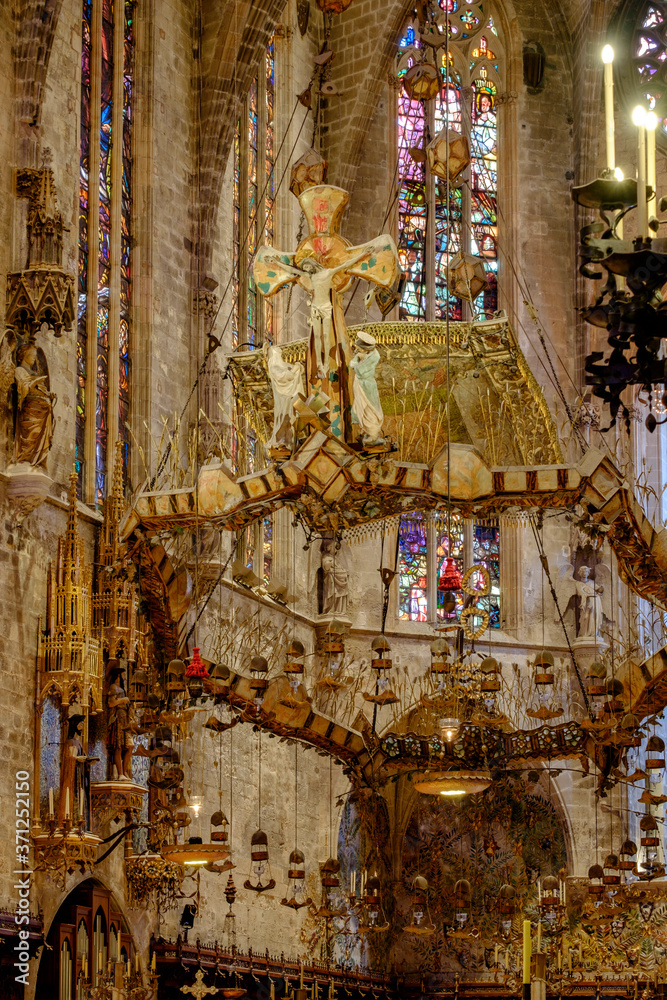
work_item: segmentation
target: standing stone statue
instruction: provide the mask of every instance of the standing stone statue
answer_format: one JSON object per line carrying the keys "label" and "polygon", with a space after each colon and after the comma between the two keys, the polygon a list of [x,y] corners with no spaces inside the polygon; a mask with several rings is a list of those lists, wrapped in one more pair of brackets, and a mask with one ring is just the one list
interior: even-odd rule
{"label": "standing stone statue", "polygon": [[577,637],[598,637],[602,622],[602,607],[601,594],[605,591],[603,587],[590,578],[591,569],[583,564],[577,573],[578,579],[575,583],[579,605],[579,615]]}
{"label": "standing stone statue", "polygon": [[109,725],[108,744],[110,763],[115,766],[118,780],[132,779],[132,757],[135,749],[134,736],[139,731],[133,707],[123,685],[125,670],[118,659],[109,659],[107,667],[107,676],[109,684],[107,695],[108,721]]}
{"label": "standing stone statue", "polygon": [[343,615],[347,614],[348,588],[348,573],[332,549],[332,543],[326,539],[322,544],[321,555],[321,565],[317,572],[318,580],[318,609],[320,614],[327,615]]}
{"label": "standing stone statue", "polygon": [[355,353],[350,362],[350,368],[353,374],[352,387],[352,423],[358,425],[362,435],[362,441],[365,446],[380,445],[384,444],[382,433],[383,413],[378,391],[375,373],[380,357],[374,337],[364,331],[360,331],[357,336]]}

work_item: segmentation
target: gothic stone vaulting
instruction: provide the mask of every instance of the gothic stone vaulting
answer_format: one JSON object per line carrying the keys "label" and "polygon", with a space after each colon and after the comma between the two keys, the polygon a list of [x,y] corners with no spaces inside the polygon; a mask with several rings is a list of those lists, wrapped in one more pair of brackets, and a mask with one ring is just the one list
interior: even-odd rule
{"label": "gothic stone vaulting", "polygon": [[242,0],[10,0],[0,7],[0,272],[5,284],[0,342],[0,996],[9,1000],[174,1000],[179,996],[301,1000],[342,997],[661,996],[667,980],[664,711],[667,706],[667,383],[664,369],[667,145],[667,2],[514,0]]}

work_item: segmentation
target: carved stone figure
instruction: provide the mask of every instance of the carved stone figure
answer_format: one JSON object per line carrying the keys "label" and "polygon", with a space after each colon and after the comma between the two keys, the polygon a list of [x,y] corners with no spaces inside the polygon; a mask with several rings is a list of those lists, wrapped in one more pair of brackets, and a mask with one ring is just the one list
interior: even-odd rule
{"label": "carved stone figure", "polygon": [[273,392],[273,433],[266,447],[269,452],[283,452],[286,456],[291,453],[294,442],[294,425],[295,419],[294,402],[304,391],[304,377],[303,366],[299,363],[290,364],[284,360],[280,348],[276,345],[268,347],[267,364]]}
{"label": "carved stone figure", "polygon": [[348,589],[348,573],[337,556],[332,543],[326,540],[322,543],[321,558],[321,565],[318,571],[318,609],[320,614],[329,615],[345,615],[347,611]]}
{"label": "carved stone figure", "polygon": [[16,463],[26,462],[32,466],[45,468],[48,454],[51,447],[54,431],[53,408],[57,396],[49,391],[49,377],[43,352],[38,352],[36,345],[27,343],[21,346],[17,352],[17,366],[14,372],[17,396],[16,406],[14,459]]}
{"label": "carved stone figure", "polygon": [[[596,564],[593,569],[589,565],[580,563],[582,553],[578,548],[572,563],[568,562],[560,568],[556,588],[559,606],[565,622],[570,624],[575,623],[576,639],[587,639],[600,641],[601,631],[606,621],[611,621],[613,613],[611,607],[611,584],[609,567],[601,562]],[[568,550],[564,557],[570,556]],[[559,620],[556,612],[555,621]]]}
{"label": "carved stone figure", "polygon": [[577,637],[598,637],[602,622],[602,602],[600,596],[604,591],[603,587],[590,578],[591,571],[588,566],[582,565],[577,573],[578,579],[575,583],[579,604]]}
{"label": "carved stone figure", "polygon": [[383,414],[375,375],[375,371],[380,360],[375,338],[362,330],[357,336],[354,355],[350,362],[350,368],[353,373],[352,386],[352,421],[360,428],[364,445],[384,444],[382,433]]}
{"label": "carved stone figure", "polygon": [[[67,737],[63,747],[61,767],[60,792],[58,811],[58,824],[62,828],[66,819],[80,822],[86,818],[88,796],[86,763],[88,759],[84,752],[81,738],[83,730],[84,716],[76,713],[69,718]],[[83,814],[80,808],[83,800]]]}
{"label": "carved stone figure", "polygon": [[123,685],[125,670],[118,659],[108,661],[107,674],[109,685],[107,693],[108,720],[109,724],[108,746],[110,761],[115,768],[119,780],[132,778],[132,756],[134,752],[134,736],[139,730],[133,707]]}

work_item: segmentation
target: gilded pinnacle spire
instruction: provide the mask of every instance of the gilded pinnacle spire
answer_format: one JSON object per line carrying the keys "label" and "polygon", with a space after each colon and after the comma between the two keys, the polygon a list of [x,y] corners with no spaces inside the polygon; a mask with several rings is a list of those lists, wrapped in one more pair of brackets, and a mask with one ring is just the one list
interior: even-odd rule
{"label": "gilded pinnacle spire", "polygon": [[122,439],[118,438],[115,445],[115,455],[114,470],[112,488],[112,493],[115,498],[123,500],[123,444]]}
{"label": "gilded pinnacle spire", "polygon": [[75,561],[76,555],[77,519],[78,519],[77,502],[77,493],[78,475],[75,467],[70,474],[70,486],[68,499],[69,503],[67,529],[66,537],[69,560],[71,565]]}

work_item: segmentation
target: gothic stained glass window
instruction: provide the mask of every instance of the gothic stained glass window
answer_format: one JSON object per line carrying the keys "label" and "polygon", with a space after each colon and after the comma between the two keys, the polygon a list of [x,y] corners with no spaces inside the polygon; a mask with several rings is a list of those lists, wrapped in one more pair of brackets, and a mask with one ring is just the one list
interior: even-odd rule
{"label": "gothic stained glass window", "polygon": [[232,275],[232,349],[251,350],[274,336],[274,305],[269,299],[259,300],[252,273],[252,265],[258,246],[264,242],[272,243],[274,236],[274,190],[275,42],[272,38],[261,59],[257,75],[253,79],[247,95],[243,112],[236,126],[234,138],[232,187],[233,200]]}
{"label": "gothic stained glass window", "polygon": [[[466,10],[459,0],[442,0],[439,7],[460,19],[461,24],[450,25],[449,66],[445,50],[437,50],[442,87],[439,96],[429,101],[411,99],[401,86],[397,107],[398,243],[400,262],[407,279],[399,311],[401,320],[445,319],[448,310],[451,319],[467,318],[462,301],[447,295],[446,270],[449,259],[461,250],[484,258],[489,288],[474,302],[474,317],[491,317],[497,308],[497,130],[496,111],[498,91],[500,40],[486,4],[477,4]],[[463,180],[451,185],[447,205],[447,184],[443,179],[427,175],[424,147],[445,126],[469,136],[472,163],[463,174]],[[420,43],[414,22],[410,22],[399,41],[399,80],[420,56]],[[427,261],[429,203],[434,214],[434,262]]]}
{"label": "gothic stained glass window", "polygon": [[[444,610],[444,591],[440,585],[444,570],[446,557],[450,556],[454,559],[459,572],[464,573],[465,539],[464,521],[459,514],[452,514],[451,519],[446,519],[445,527],[439,527],[437,539],[436,557],[437,605],[437,618],[442,621],[448,617]],[[463,599],[461,594],[457,594],[457,603],[455,615],[459,614],[463,607]]]}
{"label": "gothic stained glass window", "polygon": [[[474,564],[484,565],[490,573],[491,592],[488,598],[482,598],[476,603],[490,612],[490,626],[500,627],[500,531],[497,523],[466,522],[459,514],[453,513],[450,520],[444,516],[429,517],[419,512],[401,517],[399,536],[399,599],[398,616],[401,621],[429,622],[429,595],[435,595],[433,610],[436,620],[443,621],[447,619],[444,609],[444,591],[440,586],[446,558],[451,555],[461,573]],[[458,618],[463,608],[463,593],[457,593],[455,610],[450,617]],[[429,544],[434,546],[435,556],[432,569],[429,563]]]}
{"label": "gothic stained glass window", "polygon": [[662,132],[667,134],[667,3],[662,0],[653,0],[653,2],[641,4],[637,13],[637,5],[628,6],[628,10],[634,14],[634,35],[632,41],[632,63],[634,70],[634,78],[631,85],[633,93],[631,97],[633,103],[642,98],[648,102],[648,106],[658,115]]}
{"label": "gothic stained glass window", "polygon": [[109,386],[108,379],[109,355],[109,308],[111,209],[111,164],[114,60],[113,43],[113,0],[102,0],[102,33],[100,146],[98,242],[97,339],[96,433],[95,444],[95,486],[96,502],[101,503],[104,499],[107,469],[108,419],[107,403]]}
{"label": "gothic stained glass window", "polygon": [[132,205],[132,117],[134,27],[132,2],[125,1],[123,68],[123,115],[122,160],[121,228],[120,295],[119,350],[119,437],[123,444],[123,468],[126,477],[129,446],[128,418],[129,414],[130,370],[130,341],[131,249]]}
{"label": "gothic stained glass window", "polygon": [[265,584],[269,583],[272,573],[273,549],[273,517],[270,515],[263,519],[262,526],[263,569],[263,580]]}
{"label": "gothic stained glass window", "polygon": [[[123,446],[123,468],[127,473],[129,398],[130,389],[132,158],[131,142],[134,32],[132,0],[83,0],[82,21],[78,319],[77,336],[77,399],[75,457],[81,498],[99,504],[103,501],[107,487],[110,435],[117,431]],[[96,91],[90,76],[99,74],[99,104],[91,104],[91,94]],[[117,18],[122,18],[122,45],[114,51]],[[92,37],[92,23],[101,23],[100,36]],[[98,174],[91,185],[91,169]],[[114,94],[122,96],[114,107]]]}
{"label": "gothic stained glass window", "polygon": [[91,0],[84,0],[82,19],[81,92],[80,109],[80,159],[79,182],[79,238],[76,374],[76,410],[75,467],[78,474],[78,497],[82,497],[83,478],[82,473],[85,449],[87,322],[86,310],[88,274],[88,217],[90,150],[90,99],[91,69]]}
{"label": "gothic stained glass window", "polygon": [[473,527],[473,564],[484,565],[490,576],[491,590],[488,600],[479,602],[489,610],[491,626],[498,627],[500,622],[500,530],[497,523],[476,523]]}
{"label": "gothic stained glass window", "polygon": [[427,526],[425,517],[420,514],[413,514],[401,518],[399,540],[399,619],[426,622],[428,618],[428,555]]}

